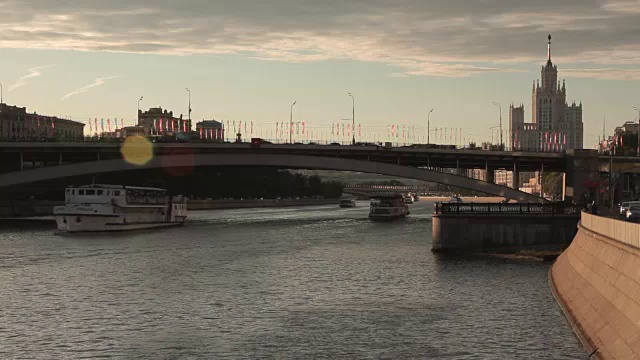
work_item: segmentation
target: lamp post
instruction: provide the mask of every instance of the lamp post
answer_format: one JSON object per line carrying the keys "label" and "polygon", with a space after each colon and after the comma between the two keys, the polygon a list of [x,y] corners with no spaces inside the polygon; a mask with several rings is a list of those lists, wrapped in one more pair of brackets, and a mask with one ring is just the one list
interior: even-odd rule
{"label": "lamp post", "polygon": [[292,114],[293,107],[297,102],[298,101],[294,101],[291,105],[290,112],[290,124],[289,128],[290,138],[290,142],[288,143],[292,144],[292,125],[293,127]]}
{"label": "lamp post", "polygon": [[192,112],[191,105],[191,95],[190,90],[189,88],[185,88],[188,93],[188,122],[189,130],[191,127],[191,110]]}
{"label": "lamp post", "polygon": [[352,93],[348,93],[348,97],[349,95],[352,99],[352,145],[354,145],[356,144],[355,139],[355,99]]}
{"label": "lamp post", "polygon": [[140,111],[140,103],[143,99],[143,97],[142,95],[139,99],[137,105],[138,103],[137,109],[138,107],[138,113],[137,115],[138,121],[139,123]]}
{"label": "lamp post", "polygon": [[428,113],[427,133],[427,144],[430,144],[430,115],[434,110],[435,109],[431,109]]}
{"label": "lamp post", "polygon": [[493,104],[499,107],[500,117],[499,115],[500,126],[499,124],[500,132],[500,149],[503,150],[502,148],[503,144],[502,124],[502,115],[501,106],[499,103],[495,102],[493,102]]}
{"label": "lamp post", "polygon": [[635,109],[638,113],[639,118],[638,119],[638,127],[639,125],[638,132],[638,139],[637,152],[636,156],[640,157],[640,109],[639,109],[636,107],[634,107],[634,111]]}

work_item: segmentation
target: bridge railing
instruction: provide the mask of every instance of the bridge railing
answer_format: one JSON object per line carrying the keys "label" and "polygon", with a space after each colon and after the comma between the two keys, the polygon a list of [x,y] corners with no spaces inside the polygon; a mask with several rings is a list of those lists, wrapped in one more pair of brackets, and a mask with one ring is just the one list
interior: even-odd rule
{"label": "bridge railing", "polygon": [[435,214],[483,214],[487,215],[494,214],[514,214],[533,215],[537,214],[544,215],[579,215],[584,206],[576,205],[556,203],[463,203],[435,203]]}

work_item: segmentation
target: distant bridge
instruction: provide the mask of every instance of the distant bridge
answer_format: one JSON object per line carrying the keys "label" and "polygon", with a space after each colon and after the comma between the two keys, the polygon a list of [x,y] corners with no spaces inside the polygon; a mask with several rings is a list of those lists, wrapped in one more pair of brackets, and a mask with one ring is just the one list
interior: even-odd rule
{"label": "distant bridge", "polygon": [[[520,172],[528,171],[567,172],[567,186],[572,188],[582,174],[577,168],[583,168],[584,161],[588,161],[594,173],[602,163],[593,152],[581,151],[562,153],[537,153],[475,150],[419,149],[410,147],[386,148],[373,146],[263,144],[256,146],[246,143],[237,144],[223,143],[153,143],[153,160],[142,166],[131,165],[123,160],[119,143],[81,143],[0,143],[0,162],[4,165],[0,171],[0,187],[5,187],[75,176],[132,170],[171,167],[243,166],[267,166],[296,169],[315,169],[348,171],[379,174],[438,183],[528,202],[541,202],[542,198],[511,188],[494,184],[494,171],[500,169],[514,171],[513,183],[518,185]],[[485,171],[485,182],[459,175],[467,169],[481,169]],[[445,173],[444,169],[455,169],[453,173]],[[572,189],[570,197],[580,192]]]}

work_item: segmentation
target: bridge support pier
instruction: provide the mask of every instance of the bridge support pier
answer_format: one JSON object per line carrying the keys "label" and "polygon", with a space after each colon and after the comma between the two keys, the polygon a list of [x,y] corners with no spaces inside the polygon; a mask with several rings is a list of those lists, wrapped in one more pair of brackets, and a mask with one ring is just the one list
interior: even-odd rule
{"label": "bridge support pier", "polygon": [[517,171],[517,166],[515,162],[513,167],[512,182],[512,188],[518,190],[519,188],[520,178],[520,174],[518,170]]}
{"label": "bridge support pier", "polygon": [[597,150],[567,150],[567,155],[565,169],[565,174],[563,184],[563,197],[566,202],[581,203],[585,203],[589,201],[594,200],[597,194],[589,190],[590,183],[597,183],[600,177],[599,170],[598,154]]}
{"label": "bridge support pier", "polygon": [[494,168],[490,168],[487,163],[485,170],[485,181],[489,182],[490,183],[495,183],[495,170]]}

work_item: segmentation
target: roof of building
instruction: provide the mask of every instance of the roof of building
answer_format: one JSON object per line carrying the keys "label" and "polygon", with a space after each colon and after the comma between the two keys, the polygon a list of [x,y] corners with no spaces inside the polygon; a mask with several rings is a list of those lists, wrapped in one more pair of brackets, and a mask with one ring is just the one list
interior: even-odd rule
{"label": "roof of building", "polygon": [[196,126],[205,127],[214,127],[218,128],[223,126],[222,123],[215,120],[204,120],[197,123],[196,122]]}

